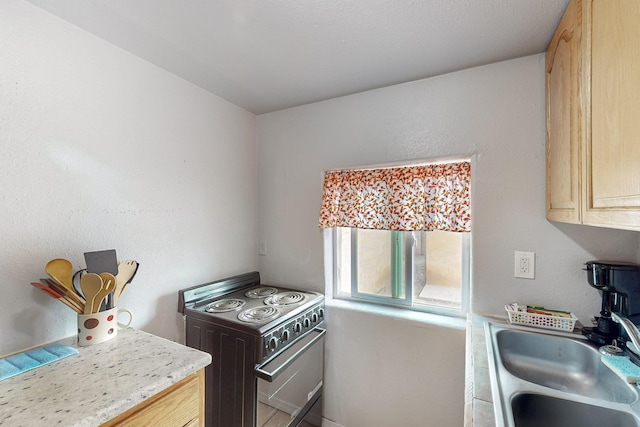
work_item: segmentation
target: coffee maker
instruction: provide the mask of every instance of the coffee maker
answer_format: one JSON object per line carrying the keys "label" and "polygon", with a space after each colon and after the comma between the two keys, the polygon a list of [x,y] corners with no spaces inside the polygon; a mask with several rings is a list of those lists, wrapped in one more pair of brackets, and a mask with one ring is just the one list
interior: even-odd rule
{"label": "coffee maker", "polygon": [[590,340],[601,345],[609,344],[620,337],[621,331],[619,325],[611,319],[611,313],[614,312],[628,319],[636,325],[640,323],[640,265],[624,262],[600,261],[585,262],[589,285],[601,291],[602,297],[600,316],[596,317],[597,321],[597,326],[583,328],[583,334]]}

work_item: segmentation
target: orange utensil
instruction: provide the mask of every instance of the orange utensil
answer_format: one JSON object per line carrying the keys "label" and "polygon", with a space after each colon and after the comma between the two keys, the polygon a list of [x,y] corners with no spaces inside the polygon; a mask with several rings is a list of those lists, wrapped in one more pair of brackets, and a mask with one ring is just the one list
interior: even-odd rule
{"label": "orange utensil", "polygon": [[82,308],[78,306],[75,302],[65,297],[46,285],[39,282],[31,282],[31,285],[43,291],[52,297],[58,300],[66,305],[76,312],[81,314],[83,312]]}

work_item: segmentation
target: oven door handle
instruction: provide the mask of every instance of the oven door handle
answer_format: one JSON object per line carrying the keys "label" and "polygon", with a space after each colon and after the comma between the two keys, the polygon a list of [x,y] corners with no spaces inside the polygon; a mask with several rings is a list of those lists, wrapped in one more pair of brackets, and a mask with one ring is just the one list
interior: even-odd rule
{"label": "oven door handle", "polygon": [[273,382],[279,374],[287,368],[306,351],[318,341],[323,338],[326,333],[325,329],[315,327],[311,333],[316,333],[318,334],[314,337],[292,355],[287,358],[284,362],[280,364],[270,371],[265,369],[272,361],[255,369],[256,376],[269,382]]}

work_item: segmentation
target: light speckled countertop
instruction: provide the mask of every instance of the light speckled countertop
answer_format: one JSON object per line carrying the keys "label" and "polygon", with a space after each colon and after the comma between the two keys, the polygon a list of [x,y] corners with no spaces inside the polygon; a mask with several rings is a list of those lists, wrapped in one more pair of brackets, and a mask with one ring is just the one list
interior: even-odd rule
{"label": "light speckled countertop", "polygon": [[504,323],[507,319],[470,314],[467,318],[467,323],[465,391],[465,427],[495,427],[495,418],[489,373],[487,350],[484,327],[484,322],[488,321]]}
{"label": "light speckled countertop", "polygon": [[[109,341],[89,347],[79,347],[79,353],[13,377],[0,382],[0,426],[32,426],[36,425],[86,427],[98,426],[124,412],[209,364],[211,360],[210,354],[131,328],[119,331],[117,337]],[[65,345],[75,346],[76,336],[59,341]]]}

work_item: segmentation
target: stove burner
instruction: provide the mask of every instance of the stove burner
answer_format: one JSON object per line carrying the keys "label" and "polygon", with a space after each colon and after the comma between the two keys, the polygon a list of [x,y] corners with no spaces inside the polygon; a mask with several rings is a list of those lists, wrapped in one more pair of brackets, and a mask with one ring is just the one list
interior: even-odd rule
{"label": "stove burner", "polygon": [[244,295],[247,297],[252,298],[264,298],[271,295],[275,294],[279,291],[276,288],[263,286],[262,287],[258,287],[247,291]]}
{"label": "stove burner", "polygon": [[269,306],[263,306],[255,308],[249,309],[242,312],[238,315],[238,319],[245,322],[252,323],[260,323],[269,321],[277,317],[281,314],[279,310],[275,307]]}
{"label": "stove burner", "polygon": [[299,292],[282,292],[265,298],[265,304],[278,307],[284,307],[300,303],[306,298],[303,294]]}
{"label": "stove burner", "polygon": [[229,299],[223,299],[213,302],[209,304],[205,307],[205,311],[209,313],[219,313],[233,311],[241,309],[245,305],[245,301],[240,299],[231,298]]}

